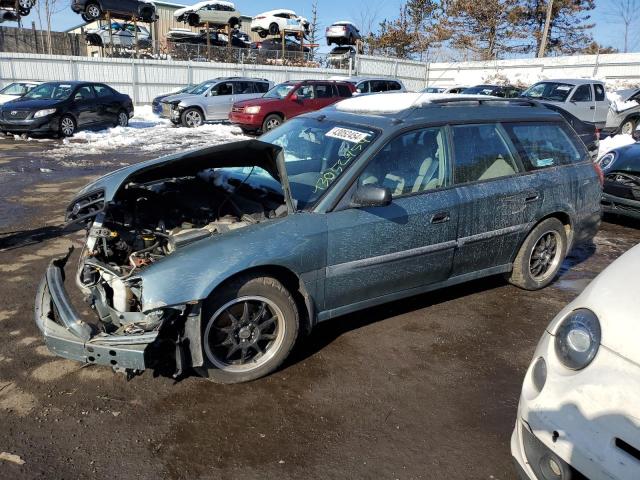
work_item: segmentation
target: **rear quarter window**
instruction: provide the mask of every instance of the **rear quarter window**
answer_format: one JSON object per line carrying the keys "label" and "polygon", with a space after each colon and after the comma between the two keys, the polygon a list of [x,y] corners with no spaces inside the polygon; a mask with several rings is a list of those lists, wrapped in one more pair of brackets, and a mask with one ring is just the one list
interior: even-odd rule
{"label": "rear quarter window", "polygon": [[347,85],[342,84],[338,84],[336,85],[338,92],[338,96],[343,97],[351,97],[352,95],[351,91]]}
{"label": "rear quarter window", "polygon": [[256,92],[261,93],[266,93],[269,89],[269,84],[264,82],[258,82],[256,83],[255,84],[255,88]]}
{"label": "rear quarter window", "polygon": [[521,124],[505,124],[504,126],[519,151],[521,156],[524,160],[527,170],[535,170],[580,162],[588,157],[588,153],[582,143],[568,127],[559,123],[525,123]]}

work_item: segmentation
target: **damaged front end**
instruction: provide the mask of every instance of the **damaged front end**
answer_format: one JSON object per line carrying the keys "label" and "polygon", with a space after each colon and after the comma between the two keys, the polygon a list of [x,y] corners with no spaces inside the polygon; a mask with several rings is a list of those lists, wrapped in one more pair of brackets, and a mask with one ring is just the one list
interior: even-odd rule
{"label": "damaged front end", "polygon": [[[203,149],[138,164],[107,175],[82,190],[67,210],[67,220],[72,223],[85,223],[88,236],[79,258],[75,282],[94,315],[80,316],[65,288],[65,270],[72,253],[51,262],[38,289],[35,307],[35,320],[50,350],[60,356],[81,362],[105,365],[136,373],[147,368],[169,367],[175,376],[181,375],[186,365],[201,366],[200,297],[176,304],[169,297],[151,307],[144,299],[155,296],[153,291],[145,291],[144,272],[150,265],[159,266],[167,257],[183,253],[189,246],[235,230],[287,215],[293,210],[280,149],[272,145],[253,140]],[[271,188],[246,182],[256,168],[262,168],[280,188]],[[220,168],[240,168],[236,175]],[[241,168],[250,167],[247,175]],[[173,278],[178,285],[182,278]],[[184,275],[199,275],[188,271]]]}

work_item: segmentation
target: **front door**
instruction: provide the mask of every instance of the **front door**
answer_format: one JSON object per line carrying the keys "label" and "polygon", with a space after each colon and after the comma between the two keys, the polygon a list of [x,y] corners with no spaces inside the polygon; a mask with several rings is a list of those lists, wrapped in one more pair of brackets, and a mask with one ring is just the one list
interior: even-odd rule
{"label": "front door", "polygon": [[302,85],[296,89],[288,99],[289,105],[287,105],[286,114],[288,118],[294,117],[303,113],[314,110],[315,102],[315,93],[314,86],[310,84]]}
{"label": "front door", "polygon": [[393,200],[390,205],[366,208],[348,208],[327,214],[328,238],[326,281],[326,308],[331,309],[354,304],[446,280],[450,273],[455,249],[458,224],[458,198],[456,190],[451,188],[451,177],[445,127],[433,127],[408,132],[400,135],[388,143],[367,165],[351,189],[351,193],[363,185],[375,185],[391,189]]}
{"label": "front door", "polygon": [[487,124],[461,125],[450,128],[454,152],[454,179],[460,198],[458,245],[453,266],[453,277],[506,265],[510,262],[530,222],[534,219],[542,201],[542,192],[538,191],[535,175],[519,175],[525,168],[515,147],[502,127],[495,123]]}
{"label": "front door", "polygon": [[207,120],[226,120],[234,102],[234,89],[233,82],[221,82],[212,87],[206,99],[206,104],[207,108],[206,114]]}
{"label": "front door", "polygon": [[577,87],[567,102],[565,102],[565,109],[581,120],[585,122],[593,123],[595,118],[595,104],[593,96],[592,88],[590,84],[584,84]]}

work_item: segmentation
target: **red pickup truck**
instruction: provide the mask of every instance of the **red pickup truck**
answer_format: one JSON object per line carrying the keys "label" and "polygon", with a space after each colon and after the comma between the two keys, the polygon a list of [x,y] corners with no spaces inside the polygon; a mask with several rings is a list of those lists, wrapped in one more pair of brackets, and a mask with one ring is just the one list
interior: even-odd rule
{"label": "red pickup truck", "polygon": [[238,102],[234,104],[229,115],[229,120],[242,128],[245,133],[265,132],[277,127],[288,119],[307,112],[318,110],[346,98],[351,97],[356,88],[351,83],[338,81],[305,80],[285,82],[274,87],[262,97]]}

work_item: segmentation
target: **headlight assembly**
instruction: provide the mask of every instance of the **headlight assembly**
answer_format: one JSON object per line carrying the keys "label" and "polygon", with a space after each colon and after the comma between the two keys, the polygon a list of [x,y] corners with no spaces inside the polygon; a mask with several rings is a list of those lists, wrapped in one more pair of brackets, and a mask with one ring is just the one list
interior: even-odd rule
{"label": "headlight assembly", "polygon": [[599,166],[602,170],[606,170],[612,166],[616,159],[616,155],[614,152],[610,152],[602,156],[598,161]]}
{"label": "headlight assembly", "polygon": [[589,365],[597,353],[601,340],[601,329],[599,320],[595,313],[587,309],[577,309],[570,313],[560,324],[556,332],[555,339],[555,351],[559,359],[564,366],[572,370],[579,370],[584,368]]}
{"label": "headlight assembly", "polygon": [[55,113],[56,111],[55,107],[54,109],[49,109],[41,110],[37,111],[34,115],[34,118],[39,118],[47,116]]}
{"label": "headlight assembly", "polygon": [[245,108],[245,113],[250,114],[256,114],[260,112],[261,107],[259,106],[250,106]]}

